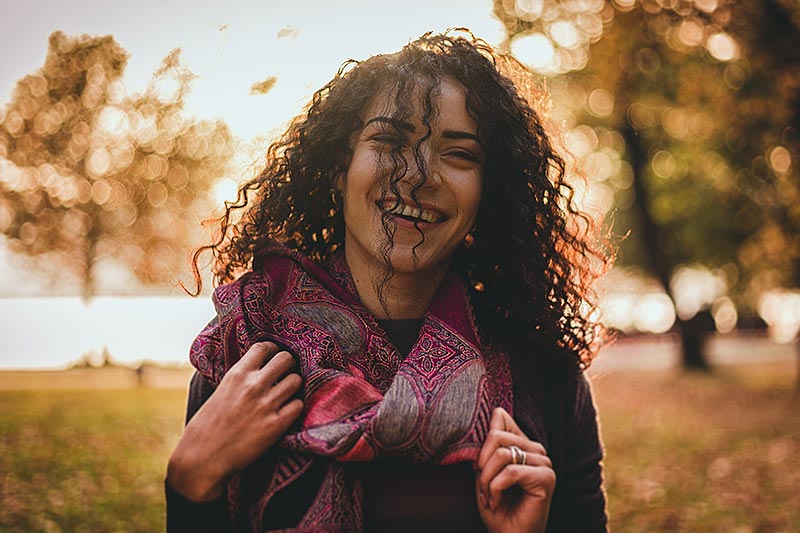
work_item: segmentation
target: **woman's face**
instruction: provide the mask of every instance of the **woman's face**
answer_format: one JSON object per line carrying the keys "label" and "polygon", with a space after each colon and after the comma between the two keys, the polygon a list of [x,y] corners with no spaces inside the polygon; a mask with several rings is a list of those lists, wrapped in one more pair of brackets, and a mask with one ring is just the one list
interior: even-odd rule
{"label": "woman's face", "polygon": [[[412,188],[420,184],[421,178],[412,152],[414,144],[424,136],[422,93],[418,90],[412,95],[412,112],[406,122],[394,120],[395,104],[385,91],[376,95],[364,111],[363,118],[364,127],[354,134],[350,164],[343,179],[339,184],[343,198],[344,220],[346,228],[345,239],[348,261],[364,261],[380,268],[385,264],[381,245],[388,239],[381,223],[381,215],[390,213],[390,224],[396,226],[389,258],[395,273],[443,274],[449,267],[452,256],[474,224],[481,199],[483,153],[477,137],[477,124],[467,111],[465,87],[453,80],[443,79],[434,95],[433,104],[436,111],[431,119],[431,135],[419,148],[425,163],[427,180],[412,194]],[[397,184],[399,199],[386,187],[392,171],[392,149],[402,142],[402,152],[408,167]]]}

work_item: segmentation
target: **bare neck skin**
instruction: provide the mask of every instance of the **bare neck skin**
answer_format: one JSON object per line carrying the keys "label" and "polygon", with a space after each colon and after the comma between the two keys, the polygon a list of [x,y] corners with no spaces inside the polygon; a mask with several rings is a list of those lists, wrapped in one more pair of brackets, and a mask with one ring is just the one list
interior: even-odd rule
{"label": "bare neck skin", "polygon": [[447,268],[440,268],[433,272],[395,272],[391,279],[382,288],[383,298],[386,308],[382,305],[377,291],[375,280],[381,280],[385,271],[385,264],[372,258],[361,258],[355,246],[345,247],[345,257],[362,304],[376,319],[416,319],[424,317],[436,292],[447,272]]}

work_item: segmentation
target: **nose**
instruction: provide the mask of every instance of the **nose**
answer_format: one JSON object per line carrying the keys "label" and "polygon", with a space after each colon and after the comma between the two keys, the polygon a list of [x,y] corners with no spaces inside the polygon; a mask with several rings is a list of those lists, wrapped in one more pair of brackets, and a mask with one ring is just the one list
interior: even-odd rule
{"label": "nose", "polygon": [[432,155],[429,147],[426,142],[417,149],[419,150],[410,149],[404,155],[406,169],[400,181],[408,182],[413,187],[423,187],[434,185],[438,185],[441,181],[437,168],[436,160]]}

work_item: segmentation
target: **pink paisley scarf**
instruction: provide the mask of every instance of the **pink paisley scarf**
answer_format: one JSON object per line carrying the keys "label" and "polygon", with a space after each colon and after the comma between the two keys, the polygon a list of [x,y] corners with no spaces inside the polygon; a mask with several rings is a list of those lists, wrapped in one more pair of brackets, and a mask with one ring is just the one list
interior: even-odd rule
{"label": "pink paisley scarf", "polygon": [[445,277],[427,313],[417,341],[406,358],[398,353],[372,315],[361,306],[342,252],[336,253],[325,269],[298,254],[283,249],[271,251],[262,268],[215,290],[214,301],[218,315],[194,341],[189,358],[198,371],[214,385],[254,342],[270,339],[287,348],[297,358],[304,381],[305,410],[301,418],[275,448],[229,483],[229,496],[234,516],[243,517],[250,531],[262,531],[264,509],[272,497],[307,471],[313,461],[328,458],[330,462],[316,497],[295,531],[363,531],[361,484],[348,462],[382,460],[444,465],[475,460],[487,432],[492,409],[498,405],[512,411],[511,378],[506,353],[480,342],[463,281],[453,273]]}

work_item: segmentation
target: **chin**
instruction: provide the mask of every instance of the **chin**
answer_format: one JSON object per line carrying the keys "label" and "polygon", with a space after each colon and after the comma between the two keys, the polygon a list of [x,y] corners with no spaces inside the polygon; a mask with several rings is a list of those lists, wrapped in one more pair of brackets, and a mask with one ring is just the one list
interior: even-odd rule
{"label": "chin", "polygon": [[390,255],[391,264],[395,274],[411,274],[415,273],[429,275],[439,272],[446,271],[450,264],[450,256],[444,260],[432,258],[430,253],[427,253],[424,245],[418,248],[415,254],[413,245],[396,244],[393,249]]}

